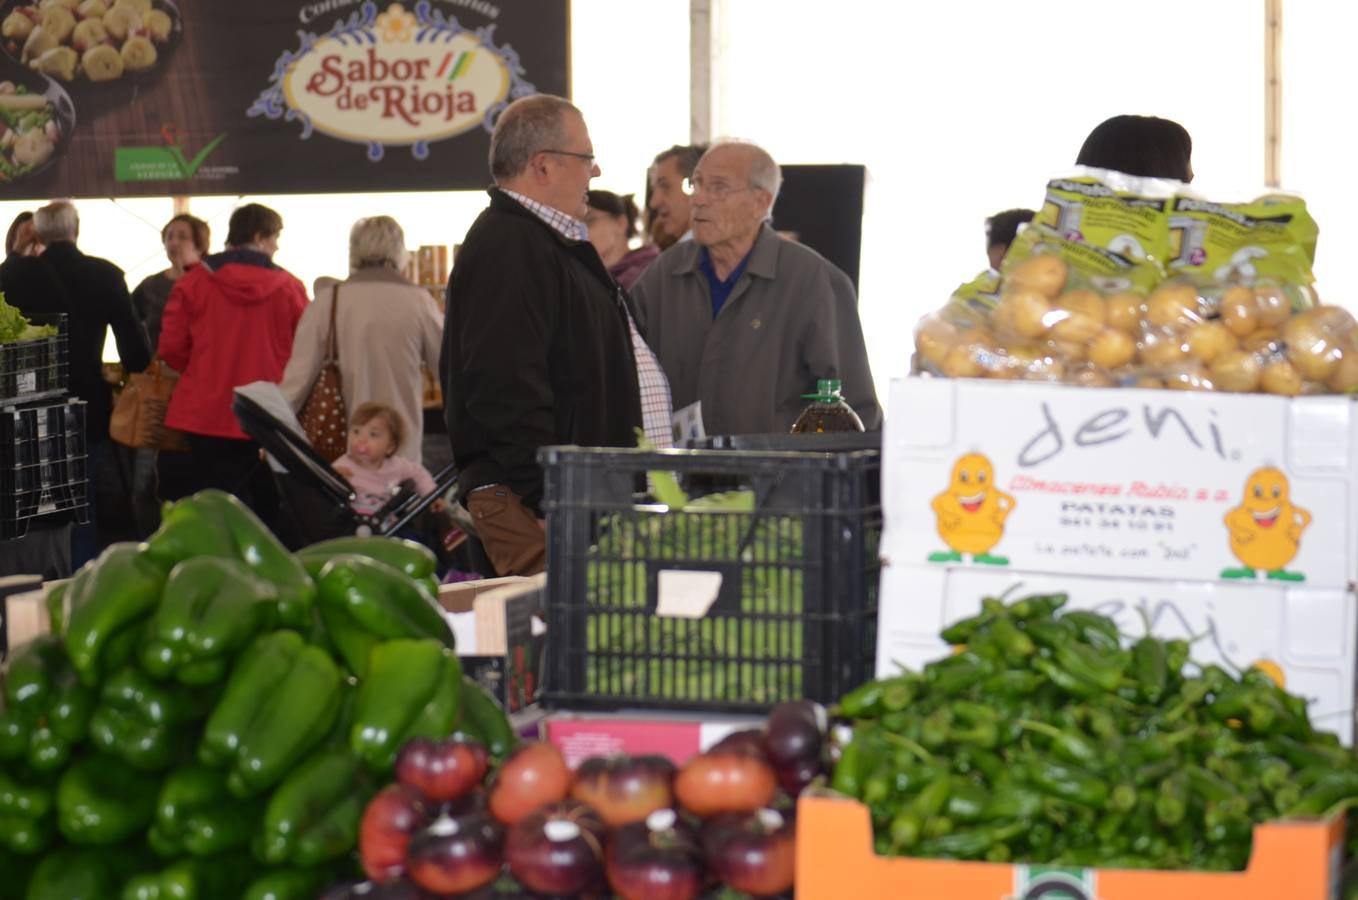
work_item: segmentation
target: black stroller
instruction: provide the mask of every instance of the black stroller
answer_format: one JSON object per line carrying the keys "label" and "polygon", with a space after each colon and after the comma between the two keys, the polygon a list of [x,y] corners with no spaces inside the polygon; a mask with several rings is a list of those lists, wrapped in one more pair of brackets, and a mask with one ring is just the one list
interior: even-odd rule
{"label": "black stroller", "polygon": [[[243,431],[266,450],[280,498],[278,537],[292,550],[329,538],[353,535],[395,535],[406,529],[435,501],[445,495],[456,480],[456,470],[451,462],[434,475],[436,490],[426,495],[416,494],[413,484],[407,480],[382,508],[369,515],[358,514],[350,507],[354,497],[350,484],[313,450],[276,383],[257,382],[235,389],[232,409]],[[451,550],[434,535],[435,551],[445,569],[450,563],[446,556]]]}

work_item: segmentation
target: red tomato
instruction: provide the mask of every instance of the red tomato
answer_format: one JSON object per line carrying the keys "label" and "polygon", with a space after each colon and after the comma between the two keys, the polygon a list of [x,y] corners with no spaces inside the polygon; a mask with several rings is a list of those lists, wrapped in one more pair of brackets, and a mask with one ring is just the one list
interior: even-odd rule
{"label": "red tomato", "polygon": [[725,751],[710,751],[694,757],[682,767],[675,781],[675,794],[682,805],[691,812],[703,818],[721,813],[751,812],[771,804],[777,790],[777,779],[773,770],[765,760],[744,753]]}
{"label": "red tomato", "polygon": [[550,743],[536,742],[523,745],[507,758],[498,771],[490,791],[490,811],[495,818],[507,825],[512,825],[545,804],[558,802],[567,798],[571,784],[571,774],[561,753]]}

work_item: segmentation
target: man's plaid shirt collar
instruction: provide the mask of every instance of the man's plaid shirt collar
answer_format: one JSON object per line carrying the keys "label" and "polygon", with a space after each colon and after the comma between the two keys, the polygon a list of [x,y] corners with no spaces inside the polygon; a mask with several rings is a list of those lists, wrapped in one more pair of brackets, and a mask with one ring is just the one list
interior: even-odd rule
{"label": "man's plaid shirt collar", "polygon": [[585,223],[554,208],[541,203],[519,193],[501,188],[504,193],[514,199],[563,236],[569,239],[579,241],[588,240],[588,230]]}

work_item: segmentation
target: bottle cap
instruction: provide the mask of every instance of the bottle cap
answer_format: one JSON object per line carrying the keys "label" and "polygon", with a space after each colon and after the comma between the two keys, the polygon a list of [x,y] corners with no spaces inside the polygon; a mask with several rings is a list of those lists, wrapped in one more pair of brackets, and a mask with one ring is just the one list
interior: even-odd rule
{"label": "bottle cap", "polygon": [[801,395],[803,399],[818,400],[824,402],[833,402],[842,399],[842,379],[818,379],[816,393]]}

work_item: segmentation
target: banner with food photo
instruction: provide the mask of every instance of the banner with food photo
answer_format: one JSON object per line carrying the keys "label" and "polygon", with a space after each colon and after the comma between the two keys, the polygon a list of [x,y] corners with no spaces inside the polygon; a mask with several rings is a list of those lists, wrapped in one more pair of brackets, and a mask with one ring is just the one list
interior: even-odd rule
{"label": "banner with food photo", "polygon": [[485,187],[490,130],[499,111],[516,97],[539,92],[569,95],[568,48],[569,0],[231,0],[0,0],[0,199],[470,189]]}

